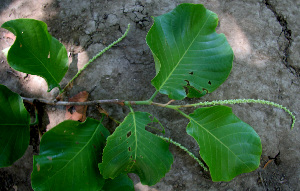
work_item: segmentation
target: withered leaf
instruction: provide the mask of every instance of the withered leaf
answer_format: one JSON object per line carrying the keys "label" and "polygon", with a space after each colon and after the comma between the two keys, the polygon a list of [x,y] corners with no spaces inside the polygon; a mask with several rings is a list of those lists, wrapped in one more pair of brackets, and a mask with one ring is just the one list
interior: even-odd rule
{"label": "withered leaf", "polygon": [[[77,106],[66,106],[66,111],[65,118],[68,120],[80,121],[82,122],[86,120],[86,116],[87,106],[79,106],[75,105]],[[88,97],[89,93],[85,91],[83,91],[81,92],[70,98],[69,97],[69,102],[84,102],[88,100]]]}

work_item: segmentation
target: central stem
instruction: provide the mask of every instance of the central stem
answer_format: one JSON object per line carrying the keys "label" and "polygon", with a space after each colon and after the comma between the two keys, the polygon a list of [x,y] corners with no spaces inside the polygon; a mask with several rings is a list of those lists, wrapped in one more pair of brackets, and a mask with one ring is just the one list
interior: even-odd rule
{"label": "central stem", "polygon": [[290,110],[283,106],[279,104],[269,101],[264,100],[246,99],[221,100],[217,101],[207,102],[201,102],[193,104],[181,105],[170,105],[170,103],[175,100],[172,100],[166,104],[158,103],[152,101],[155,97],[157,95],[158,91],[156,91],[150,99],[145,101],[126,101],[117,99],[107,100],[98,100],[83,102],[77,102],[55,101],[57,100],[52,101],[43,99],[29,98],[22,97],[23,100],[30,103],[38,102],[50,105],[85,105],[106,104],[116,104],[129,106],[136,105],[152,105],[167,108],[172,109],[177,111],[186,117],[187,115],[183,113],[183,112],[179,110],[180,108],[191,107],[205,106],[222,105],[230,104],[251,103],[257,103],[265,105],[270,105],[281,109],[288,113],[292,118],[292,122],[291,129],[294,127],[296,119],[292,112]]}

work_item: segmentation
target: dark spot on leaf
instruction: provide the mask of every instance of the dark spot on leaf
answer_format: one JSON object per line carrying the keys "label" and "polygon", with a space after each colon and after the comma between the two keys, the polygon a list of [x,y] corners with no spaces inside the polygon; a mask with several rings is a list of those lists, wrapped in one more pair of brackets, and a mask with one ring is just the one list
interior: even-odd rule
{"label": "dark spot on leaf", "polygon": [[123,137],[120,137],[120,141],[122,138]]}
{"label": "dark spot on leaf", "polygon": [[80,143],[76,141],[76,144],[78,144]]}
{"label": "dark spot on leaf", "polygon": [[191,72],[188,74],[192,75],[195,73]]}
{"label": "dark spot on leaf", "polygon": [[131,151],[131,147],[128,147],[128,151]]}
{"label": "dark spot on leaf", "polygon": [[127,140],[127,145],[129,143]]}
{"label": "dark spot on leaf", "polygon": [[102,136],[104,137],[104,134],[101,132],[100,131],[101,135]]}
{"label": "dark spot on leaf", "polygon": [[144,158],[142,157],[144,156],[140,155],[141,158]]}
{"label": "dark spot on leaf", "polygon": [[131,136],[131,132],[130,130],[127,134],[127,138],[129,138]]}
{"label": "dark spot on leaf", "polygon": [[134,156],[130,156],[131,160],[133,157]]}
{"label": "dark spot on leaf", "polygon": [[136,160],[133,160],[134,163],[136,163]]}
{"label": "dark spot on leaf", "polygon": [[211,81],[208,81],[208,84],[211,85],[212,85]]}
{"label": "dark spot on leaf", "polygon": [[93,144],[92,144],[94,148],[95,150],[96,148],[97,147]]}

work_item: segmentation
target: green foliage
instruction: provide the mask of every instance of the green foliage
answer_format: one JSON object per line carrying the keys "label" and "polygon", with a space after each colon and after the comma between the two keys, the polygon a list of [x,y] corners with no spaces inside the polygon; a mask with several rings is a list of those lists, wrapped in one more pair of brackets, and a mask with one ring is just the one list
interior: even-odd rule
{"label": "green foliage", "polygon": [[37,75],[43,77],[47,81],[48,85],[48,91],[50,91],[55,87],[60,87],[59,83],[62,79],[67,71],[68,67],[68,58],[66,48],[56,39],[49,34],[47,30],[47,26],[44,22],[31,19],[19,19],[6,22],[1,27],[6,29],[12,32],[17,37],[14,43],[11,47],[8,52],[7,59],[10,66],[15,70],[30,74]]}
{"label": "green foliage", "polygon": [[21,97],[17,94],[13,92],[6,87],[0,84],[0,167],[4,167],[12,165],[15,161],[22,157],[27,149],[29,143],[30,135],[29,130],[30,118],[29,114],[25,108],[22,101]]}
{"label": "green foliage", "polygon": [[171,12],[154,18],[154,23],[147,35],[146,40],[154,56],[157,75],[151,82],[159,92],[168,95],[170,99],[180,100],[186,98],[186,93],[184,87],[192,87],[200,93],[190,93],[189,97],[199,97],[211,92],[218,88],[227,78],[231,70],[233,58],[233,51],[228,43],[224,34],[218,34],[214,31],[218,23],[218,18],[216,14],[204,8],[204,5],[185,4],[181,4]]}
{"label": "green foliage", "polygon": [[[126,173],[136,173],[143,184],[153,185],[160,181],[170,169],[173,162],[173,157],[169,150],[169,143],[174,144],[185,151],[200,164],[203,170],[207,170],[205,165],[183,146],[166,137],[158,136],[149,132],[144,128],[150,123],[161,123],[149,113],[133,111],[132,105],[152,105],[172,109],[190,120],[186,130],[197,142],[200,148],[200,155],[209,168],[213,181],[230,181],[239,174],[254,171],[259,165],[262,150],[260,138],[253,128],[236,117],[228,106],[215,106],[196,109],[192,114],[188,115],[181,111],[181,107],[194,107],[221,104],[250,103],[258,103],[270,105],[283,109],[291,115],[293,119],[292,128],[295,123],[295,117],[287,108],[269,101],[259,100],[233,100],[206,102],[184,105],[177,105],[163,104],[152,102],[158,93],[166,94],[172,99],[181,100],[187,97],[200,97],[215,90],[225,81],[231,70],[233,58],[233,52],[224,35],[214,32],[218,22],[217,15],[200,5],[192,4],[181,4],[171,12],[154,18],[154,23],[146,38],[147,43],[152,51],[155,63],[156,75],[152,82],[156,90],[149,100],[141,101],[99,100],[92,103],[114,103],[129,107],[131,111],[110,137],[108,131],[99,121],[89,118],[83,123],[75,121],[64,121],[43,135],[40,146],[40,154],[34,157],[33,171],[31,176],[33,190],[134,190],[133,183]],[[48,83],[48,92],[59,85],[67,70],[68,59],[65,47],[49,34],[45,23],[31,19],[17,19],[5,23],[1,26],[16,34],[16,39],[11,48],[6,50],[7,58],[9,65],[16,70],[27,73],[42,76]],[[30,118],[22,102],[22,98],[4,86],[0,84],[0,167],[10,166],[23,155],[29,144],[29,134]],[[129,27],[123,36],[103,50],[87,63],[84,68],[103,53],[126,36]],[[69,84],[81,73],[81,69]],[[50,103],[57,104],[61,103],[56,100]]]}
{"label": "green foliage", "polygon": [[98,166],[104,178],[114,178],[121,173],[128,173],[132,172],[137,174],[139,176],[142,183],[148,185],[154,185],[169,171],[173,162],[173,157],[168,148],[169,144],[165,141],[145,130],[146,125],[152,122],[149,113],[139,112],[131,112],[118,127],[112,135],[108,138],[106,146],[103,153],[103,162]]}
{"label": "green foliage", "polygon": [[259,137],[252,127],[240,120],[232,113],[231,108],[224,106],[214,106],[207,108],[199,108],[189,115],[190,122],[187,127],[187,133],[195,139],[199,145],[201,158],[206,162],[210,170],[211,176],[213,181],[229,181],[240,174],[250,172],[258,168],[262,151],[260,138]]}
{"label": "green foliage", "polygon": [[133,182],[128,176],[124,174],[120,174],[120,175],[113,179],[106,179],[105,182],[104,187],[103,185],[102,191],[134,191],[134,187]]}
{"label": "green foliage", "polygon": [[64,121],[43,135],[40,146],[40,155],[34,157],[33,171],[31,176],[33,189],[38,190],[71,190],[69,191],[78,190],[100,190],[104,184],[104,180],[100,174],[97,165],[101,160],[101,155],[109,132],[100,122],[90,118],[86,118],[88,119],[83,123],[75,121]]}

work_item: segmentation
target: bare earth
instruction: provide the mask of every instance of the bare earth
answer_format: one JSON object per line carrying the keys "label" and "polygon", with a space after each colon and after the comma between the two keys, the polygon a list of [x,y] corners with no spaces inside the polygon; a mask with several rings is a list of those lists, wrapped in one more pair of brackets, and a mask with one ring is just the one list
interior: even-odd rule
{"label": "bare earth", "polygon": [[[198,100],[190,99],[180,103],[194,103],[198,101],[227,99],[248,98],[270,100],[288,107],[298,118],[294,129],[290,131],[291,119],[283,110],[267,106],[254,104],[242,104],[232,106],[235,114],[241,119],[252,126],[261,137],[263,148],[260,168],[251,173],[240,175],[230,182],[212,182],[208,173],[202,171],[201,167],[184,152],[172,145],[170,149],[174,156],[174,163],[171,170],[159,183],[152,187],[141,185],[137,176],[130,175],[134,180],[136,190],[170,191],[175,190],[224,190],[228,191],[237,190],[300,190],[300,130],[299,126],[300,114],[300,90],[299,85],[300,51],[300,1],[296,0],[279,1],[275,0],[205,0],[201,1],[161,0],[147,0],[143,1],[131,0],[124,1],[120,0],[45,0],[41,1],[27,0],[0,0],[0,25],[9,20],[20,18],[32,18],[41,20],[47,23],[51,34],[62,42],[67,48],[70,60],[69,72],[61,83],[63,87],[89,59],[124,33],[129,22],[132,26],[128,36],[120,43],[90,65],[74,83],[74,88],[66,94],[70,97],[83,90],[91,92],[89,100],[108,99],[117,98],[127,100],[148,100],[155,90],[150,81],[155,75],[154,62],[150,51],[145,41],[145,37],[153,22],[151,16],[157,16],[168,12],[181,3],[187,2],[194,3],[201,3],[219,15],[219,22],[218,32],[225,34],[235,53],[234,65],[231,75],[227,80],[218,90]],[[2,52],[0,58],[0,83],[5,85],[22,96],[49,99],[54,99],[58,92],[57,88],[48,93],[46,81],[38,77],[17,72],[10,68]],[[32,169],[32,154],[38,154],[39,136],[33,128],[31,143],[25,155],[11,167],[0,169],[0,190],[31,190],[30,176]],[[198,156],[199,149],[196,143],[184,132],[188,121],[172,111],[166,109],[142,106],[135,109],[153,113],[166,128],[166,135],[185,146]],[[46,111],[41,114],[40,129],[48,129],[56,125],[64,120],[65,112],[65,107],[41,106]],[[120,121],[129,113],[127,108],[115,105],[105,105],[105,109],[111,116]],[[9,47],[14,41],[7,36],[8,31],[0,28],[0,50]],[[99,119],[99,113],[95,107],[88,107],[88,116]],[[110,120],[106,120],[105,125],[111,130],[115,128],[115,124]],[[155,101],[165,103],[169,101],[166,96],[159,96]],[[265,168],[263,168],[270,157],[274,157],[280,152],[279,156]]]}

